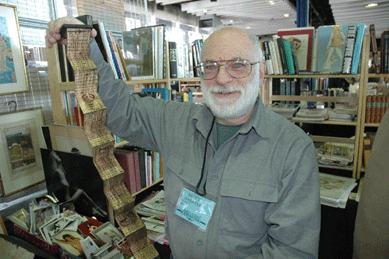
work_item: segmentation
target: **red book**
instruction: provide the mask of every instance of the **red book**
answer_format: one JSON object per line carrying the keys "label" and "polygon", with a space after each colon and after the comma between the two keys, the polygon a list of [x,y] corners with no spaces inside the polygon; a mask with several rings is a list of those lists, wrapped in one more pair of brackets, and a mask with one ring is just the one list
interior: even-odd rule
{"label": "red book", "polygon": [[136,151],[130,151],[122,149],[116,149],[115,152],[115,156],[121,167],[123,168],[124,172],[124,182],[127,188],[131,194],[133,194],[137,192],[136,180],[135,171],[134,152]]}
{"label": "red book", "polygon": [[134,159],[134,167],[135,173],[136,189],[137,192],[141,190],[142,189],[141,186],[140,167],[139,169],[139,155],[138,151],[136,151],[133,153]]}

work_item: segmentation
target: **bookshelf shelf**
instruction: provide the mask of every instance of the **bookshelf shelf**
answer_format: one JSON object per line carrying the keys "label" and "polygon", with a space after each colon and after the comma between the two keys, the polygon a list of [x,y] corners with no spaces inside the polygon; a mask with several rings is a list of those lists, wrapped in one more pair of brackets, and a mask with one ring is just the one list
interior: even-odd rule
{"label": "bookshelf shelf", "polygon": [[126,81],[126,84],[150,84],[167,83],[168,81],[168,79],[150,79],[146,80],[136,80]]}
{"label": "bookshelf shelf", "polygon": [[389,74],[368,74],[368,78],[372,78],[383,77],[389,77]]}
{"label": "bookshelf shelf", "polygon": [[347,103],[354,102],[358,102],[358,97],[341,97],[321,96],[295,96],[275,95],[271,96],[273,102],[274,101],[302,101],[321,102],[343,102]]}
{"label": "bookshelf shelf", "polygon": [[295,119],[297,120],[289,120],[294,123],[318,124],[336,125],[351,126],[357,126],[357,122],[339,121],[330,121],[328,120],[320,122],[311,121],[307,121],[299,120]]}
{"label": "bookshelf shelf", "polygon": [[160,179],[152,184],[144,188],[140,191],[133,194],[131,195],[134,196],[135,196],[147,190],[148,189],[152,188],[152,187],[157,185],[163,182],[163,178]]}
{"label": "bookshelf shelf", "polygon": [[362,75],[358,74],[299,74],[297,75],[265,75],[265,79],[268,78],[275,78],[286,79],[291,78],[289,79],[300,78],[342,78],[359,77]]}
{"label": "bookshelf shelf", "polygon": [[343,166],[337,166],[321,165],[319,163],[319,168],[326,168],[331,169],[342,170],[353,171],[353,166],[341,167]]}

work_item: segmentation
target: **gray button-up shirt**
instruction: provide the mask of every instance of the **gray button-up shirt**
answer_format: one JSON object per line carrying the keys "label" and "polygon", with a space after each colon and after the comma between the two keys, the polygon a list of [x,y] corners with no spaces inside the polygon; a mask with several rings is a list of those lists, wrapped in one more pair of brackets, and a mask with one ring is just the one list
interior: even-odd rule
{"label": "gray button-up shirt", "polygon": [[[92,42],[91,55],[99,70],[99,94],[107,108],[107,126],[111,132],[129,141],[131,145],[139,146],[159,152],[163,158],[166,210],[166,230],[174,259],[188,258],[317,258],[320,227],[320,204],[318,168],[315,149],[311,139],[299,128],[265,107],[259,97],[252,116],[231,139],[216,149],[217,134],[215,126],[206,144],[206,138],[211,128],[213,116],[207,106],[145,98],[130,94],[128,86],[122,81],[114,79],[111,69],[103,60],[96,46]],[[200,179],[205,146],[208,145],[205,164],[206,198],[216,203],[212,216],[205,232],[174,213],[183,187],[193,192]]]}

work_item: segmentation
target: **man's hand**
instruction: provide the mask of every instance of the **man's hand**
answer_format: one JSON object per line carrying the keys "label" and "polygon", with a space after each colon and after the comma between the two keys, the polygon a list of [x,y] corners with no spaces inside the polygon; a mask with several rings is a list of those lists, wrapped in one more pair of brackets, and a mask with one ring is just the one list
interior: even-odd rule
{"label": "man's hand", "polygon": [[[63,44],[67,44],[67,39],[65,38],[61,38],[60,32],[60,28],[65,24],[83,24],[82,22],[75,18],[71,17],[64,17],[58,19],[54,21],[50,21],[48,24],[49,27],[46,32],[46,44],[48,48],[51,48],[55,43],[59,42]],[[95,29],[92,29],[90,38],[91,37],[92,38],[96,37],[97,33]]]}

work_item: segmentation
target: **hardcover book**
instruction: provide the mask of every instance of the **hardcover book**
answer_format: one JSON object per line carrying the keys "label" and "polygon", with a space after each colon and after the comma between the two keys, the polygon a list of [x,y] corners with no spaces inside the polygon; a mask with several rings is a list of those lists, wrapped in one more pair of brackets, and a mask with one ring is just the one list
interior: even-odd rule
{"label": "hardcover book", "polygon": [[299,71],[303,71],[306,72],[311,71],[312,52],[313,48],[313,42],[315,31],[315,27],[304,27],[302,28],[298,28],[282,30],[279,30],[277,34],[281,37],[286,39],[294,44],[299,67]]}
{"label": "hardcover book", "polygon": [[359,70],[359,66],[360,62],[362,48],[364,35],[365,33],[366,24],[358,24],[357,29],[357,33],[355,41],[354,50],[351,68],[351,74],[357,74]]}
{"label": "hardcover book", "polygon": [[177,78],[177,46],[176,42],[169,42],[169,53],[170,71],[170,78]]}

